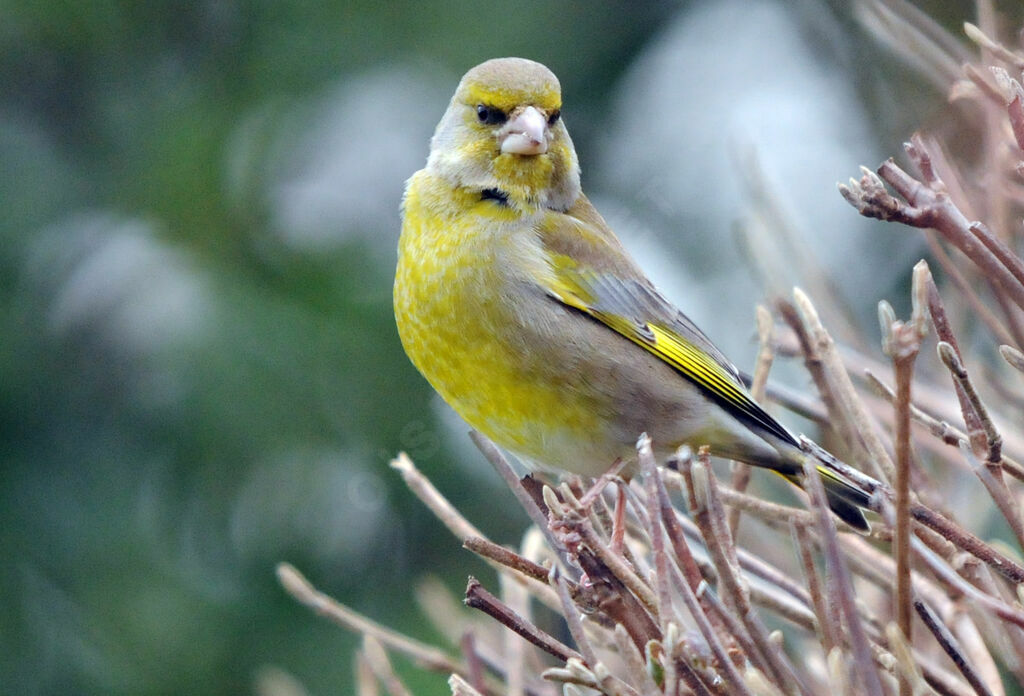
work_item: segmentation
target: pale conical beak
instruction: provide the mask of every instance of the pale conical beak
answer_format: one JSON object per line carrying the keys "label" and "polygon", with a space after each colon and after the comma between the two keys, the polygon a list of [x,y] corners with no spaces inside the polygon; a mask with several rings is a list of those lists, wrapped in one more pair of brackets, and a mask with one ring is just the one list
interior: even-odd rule
{"label": "pale conical beak", "polygon": [[547,134],[547,121],[543,114],[536,108],[532,106],[528,106],[505,125],[499,135],[500,148],[503,153],[523,155],[537,155],[546,153],[548,149]]}

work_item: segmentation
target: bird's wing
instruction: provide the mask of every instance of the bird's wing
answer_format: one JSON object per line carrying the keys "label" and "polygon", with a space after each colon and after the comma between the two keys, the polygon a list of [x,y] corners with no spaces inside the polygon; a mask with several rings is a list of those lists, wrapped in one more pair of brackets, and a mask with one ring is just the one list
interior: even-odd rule
{"label": "bird's wing", "polygon": [[663,297],[638,268],[590,204],[581,196],[581,202],[566,214],[550,213],[538,229],[554,275],[545,282],[545,291],[556,300],[594,319],[660,358],[735,417],[790,444],[797,445],[793,436],[750,397],[735,368],[690,319]]}

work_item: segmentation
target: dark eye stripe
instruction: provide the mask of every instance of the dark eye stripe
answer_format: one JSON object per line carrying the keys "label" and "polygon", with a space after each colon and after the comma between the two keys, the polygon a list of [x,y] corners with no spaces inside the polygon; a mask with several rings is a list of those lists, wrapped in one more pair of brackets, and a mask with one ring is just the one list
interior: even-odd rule
{"label": "dark eye stripe", "polygon": [[477,115],[480,122],[491,125],[502,124],[507,120],[507,115],[501,110],[497,108],[479,104],[476,108]]}
{"label": "dark eye stripe", "polygon": [[560,116],[560,110],[556,109],[550,114],[547,121],[549,126],[553,126],[559,120]]}

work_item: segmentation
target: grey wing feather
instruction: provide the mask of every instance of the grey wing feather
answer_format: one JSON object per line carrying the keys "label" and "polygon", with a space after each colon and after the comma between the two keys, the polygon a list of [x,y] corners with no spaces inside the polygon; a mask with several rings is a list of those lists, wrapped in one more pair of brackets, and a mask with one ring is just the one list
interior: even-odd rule
{"label": "grey wing feather", "polygon": [[670,302],[650,283],[635,279],[624,279],[604,274],[580,273],[580,278],[593,293],[593,306],[597,310],[630,318],[640,327],[646,328],[646,324],[651,321],[660,322],[692,343],[707,354],[733,377],[737,384],[743,385],[739,371],[699,328],[696,324]]}

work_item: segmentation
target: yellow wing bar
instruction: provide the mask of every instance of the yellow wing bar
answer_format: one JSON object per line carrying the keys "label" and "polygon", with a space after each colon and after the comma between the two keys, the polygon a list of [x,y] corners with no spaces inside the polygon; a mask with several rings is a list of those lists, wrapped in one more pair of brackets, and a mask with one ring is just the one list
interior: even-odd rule
{"label": "yellow wing bar", "polygon": [[[634,320],[615,311],[608,311],[594,305],[602,301],[597,297],[592,305],[580,296],[588,291],[576,283],[566,283],[567,280],[581,280],[563,276],[561,287],[553,293],[559,301],[584,313],[599,321],[661,359],[699,387],[708,396],[740,420],[750,423],[791,444],[797,444],[792,435],[753,400],[727,369],[706,352],[672,329],[657,322]],[[595,289],[596,284],[591,284],[589,289]],[[610,280],[605,278],[602,285]]]}

